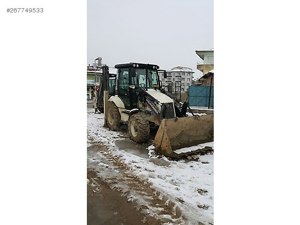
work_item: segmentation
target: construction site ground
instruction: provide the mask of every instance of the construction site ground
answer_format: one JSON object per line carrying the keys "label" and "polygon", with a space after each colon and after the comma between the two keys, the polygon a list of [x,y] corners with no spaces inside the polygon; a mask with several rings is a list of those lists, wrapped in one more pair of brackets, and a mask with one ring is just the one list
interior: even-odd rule
{"label": "construction site ground", "polygon": [[[103,114],[94,114],[94,109],[88,107],[87,112],[87,129],[88,145],[87,154],[87,205],[88,225],[115,224],[131,225],[140,224],[213,224],[213,154],[199,155],[189,159],[175,161],[155,154],[151,142],[141,145],[135,143],[130,140],[126,131],[115,132],[103,127],[104,119]],[[206,143],[207,146],[213,147],[213,143]]]}

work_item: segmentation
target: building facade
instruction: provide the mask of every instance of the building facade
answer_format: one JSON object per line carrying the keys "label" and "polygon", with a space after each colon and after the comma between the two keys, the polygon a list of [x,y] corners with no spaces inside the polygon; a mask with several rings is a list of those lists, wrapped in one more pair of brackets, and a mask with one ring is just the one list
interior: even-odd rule
{"label": "building facade", "polygon": [[101,57],[97,57],[92,65],[89,64],[87,67],[87,99],[88,101],[92,100],[92,93],[94,89],[94,86],[98,83],[99,85],[100,79],[99,77],[102,73],[101,67],[102,65],[102,59]]}
{"label": "building facade", "polygon": [[177,66],[168,71],[167,72],[167,78],[163,78],[163,73],[159,73],[161,81],[162,81],[162,87],[167,91],[174,94],[187,92],[187,91],[189,87],[192,83],[193,73],[194,73],[192,69],[188,67],[178,66]]}
{"label": "building facade", "polygon": [[97,69],[91,66],[87,66],[87,99],[88,101],[92,100],[92,93],[94,89],[94,87],[98,82],[99,84],[99,75],[101,75],[102,74],[100,69]]}
{"label": "building facade", "polygon": [[214,69],[214,50],[197,50],[196,53],[203,61],[203,62],[198,64],[197,67],[197,69],[201,71],[203,74],[204,75],[208,73],[209,72]]}

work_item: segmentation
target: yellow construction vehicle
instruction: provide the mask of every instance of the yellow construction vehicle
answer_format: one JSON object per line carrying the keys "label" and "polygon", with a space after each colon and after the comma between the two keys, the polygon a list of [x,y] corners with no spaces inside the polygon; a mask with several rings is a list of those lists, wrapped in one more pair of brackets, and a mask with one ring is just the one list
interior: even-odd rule
{"label": "yellow construction vehicle", "polygon": [[[207,142],[213,141],[213,114],[188,117],[185,115],[187,104],[183,104],[182,109],[179,109],[172,98],[168,96],[162,88],[158,73],[159,66],[151,64],[135,63],[129,63],[125,64],[119,64],[115,66],[118,70],[114,87],[110,87],[114,91],[110,91],[110,95],[105,104],[105,121],[108,127],[112,130],[118,130],[121,124],[127,124],[130,139],[138,143],[147,142],[150,138],[150,127],[158,127],[153,143],[157,152],[170,157],[176,157],[183,153],[177,153],[176,150],[196,145]],[[108,76],[108,66],[102,71]],[[193,154],[193,152],[187,151],[187,154]],[[166,77],[166,71],[164,71],[164,77]]]}

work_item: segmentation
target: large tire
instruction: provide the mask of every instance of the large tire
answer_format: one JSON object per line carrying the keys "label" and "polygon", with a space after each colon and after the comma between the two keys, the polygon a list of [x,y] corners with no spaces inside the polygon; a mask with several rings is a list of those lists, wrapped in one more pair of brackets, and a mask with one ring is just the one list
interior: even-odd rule
{"label": "large tire", "polygon": [[114,131],[118,130],[120,125],[121,119],[121,117],[117,106],[112,102],[108,102],[107,113],[107,124],[110,129]]}
{"label": "large tire", "polygon": [[132,140],[138,143],[143,143],[148,141],[150,137],[150,126],[148,121],[144,119],[142,115],[138,114],[133,114],[135,115],[130,116],[128,124],[128,130],[131,141]]}

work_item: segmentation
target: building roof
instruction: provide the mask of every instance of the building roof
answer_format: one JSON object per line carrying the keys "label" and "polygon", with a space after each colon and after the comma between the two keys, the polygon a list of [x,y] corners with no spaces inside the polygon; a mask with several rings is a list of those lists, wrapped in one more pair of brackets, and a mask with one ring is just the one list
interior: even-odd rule
{"label": "building roof", "polygon": [[97,73],[102,74],[102,69],[101,71],[99,70],[87,70],[87,73],[91,73],[96,74]]}
{"label": "building roof", "polygon": [[194,73],[192,69],[188,67],[178,66],[176,67],[175,67],[168,71],[169,72],[187,72]]}
{"label": "building roof", "polygon": [[196,50],[196,54],[203,60],[204,60],[204,56],[208,53],[212,53],[215,51],[213,50]]}
{"label": "building roof", "polygon": [[209,77],[210,76],[214,76],[214,70],[212,70],[210,71],[202,76],[201,78],[200,76],[200,79]]}

